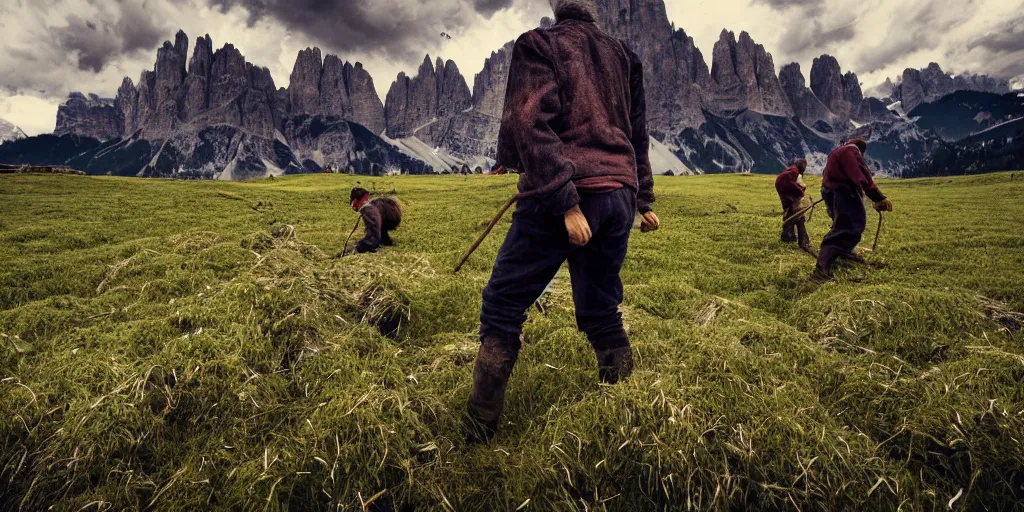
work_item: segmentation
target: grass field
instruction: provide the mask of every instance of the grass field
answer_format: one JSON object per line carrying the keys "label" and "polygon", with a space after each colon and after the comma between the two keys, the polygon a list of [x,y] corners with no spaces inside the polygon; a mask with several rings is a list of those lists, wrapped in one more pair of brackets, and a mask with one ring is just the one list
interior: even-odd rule
{"label": "grass field", "polygon": [[[0,176],[0,509],[5,510],[611,510],[1021,510],[1024,495],[1024,180],[1006,173],[965,178],[881,182],[897,208],[887,219],[873,266],[842,271],[838,283],[810,284],[813,259],[777,241],[781,214],[771,177],[742,175],[658,179],[656,210],[665,225],[658,233],[635,236],[623,275],[626,286],[624,313],[638,356],[638,368],[628,383],[598,387],[593,353],[574,327],[567,278],[546,299],[546,314],[532,311],[522,355],[512,379],[502,430],[492,446],[465,446],[460,420],[470,385],[481,293],[510,215],[457,277],[450,268],[515,187],[511,177],[416,177],[361,179],[366,188],[399,192],[407,211],[396,247],[371,255],[334,260],[356,218],[345,202],[356,177],[317,175],[244,183],[190,182],[61,176]],[[820,210],[809,225],[816,244],[828,229],[828,219]],[[400,321],[398,335],[385,338],[372,325]],[[870,214],[866,246],[874,235],[874,214]]]}

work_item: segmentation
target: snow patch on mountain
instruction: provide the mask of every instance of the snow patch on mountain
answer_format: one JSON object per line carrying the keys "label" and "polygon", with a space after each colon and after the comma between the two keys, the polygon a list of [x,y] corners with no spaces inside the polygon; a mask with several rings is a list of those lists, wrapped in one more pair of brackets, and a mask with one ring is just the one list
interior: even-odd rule
{"label": "snow patch on mountain", "polygon": [[27,138],[27,135],[18,127],[0,118],[0,144],[10,141],[14,141]]}
{"label": "snow patch on mountain", "polygon": [[674,152],[677,148],[673,148],[651,137],[650,144],[649,156],[653,173],[657,175],[662,175],[670,173],[675,176],[688,175],[694,175],[695,172],[684,164]]}

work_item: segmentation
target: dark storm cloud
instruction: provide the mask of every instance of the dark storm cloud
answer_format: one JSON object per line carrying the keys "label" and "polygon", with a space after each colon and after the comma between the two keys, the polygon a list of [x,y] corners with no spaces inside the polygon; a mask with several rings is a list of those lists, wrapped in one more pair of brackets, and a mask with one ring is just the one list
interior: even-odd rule
{"label": "dark storm cloud", "polygon": [[916,52],[935,49],[942,45],[947,32],[963,22],[963,11],[971,9],[977,0],[928,0],[913,4],[901,4],[899,9],[895,12],[891,26],[883,32],[879,31],[879,37],[859,54],[856,64],[859,71],[869,73],[889,66],[901,58]]}
{"label": "dark storm cloud", "polygon": [[837,27],[827,27],[820,21],[815,19],[801,22],[797,26],[787,29],[780,41],[780,49],[787,54],[800,54],[809,51],[813,53],[820,53],[836,44],[850,41],[856,37],[856,21]]}
{"label": "dark storm cloud", "polygon": [[994,27],[983,36],[968,43],[967,48],[969,53],[978,52],[982,54],[992,73],[1006,77],[1024,77],[1024,14],[999,26]]}
{"label": "dark storm cloud", "polygon": [[[55,44],[63,51],[77,55],[78,69],[99,72],[112,60],[124,54],[144,50],[150,50],[160,42],[166,31],[163,27],[158,26],[150,12],[140,3],[123,2],[117,3],[104,2],[102,9],[106,11],[104,17],[86,20],[73,13],[66,16],[67,26],[52,31]],[[97,2],[91,1],[87,3],[99,6]]]}
{"label": "dark storm cloud", "polygon": [[398,0],[207,0],[210,5],[225,11],[237,6],[249,10],[249,22],[253,24],[267,18],[278,21],[291,30],[304,34],[309,38],[342,52],[362,52],[377,53],[399,59],[422,58],[423,48],[437,45],[442,32],[449,34],[481,20],[480,16],[489,17],[500,10],[511,6],[513,0],[432,0],[428,2],[413,2]]}
{"label": "dark storm cloud", "polygon": [[999,53],[1010,52],[1018,52],[1024,50],[1024,14],[1017,18],[1006,22],[1006,23],[991,30],[985,35],[967,44],[969,49],[980,48]]}
{"label": "dark storm cloud", "polygon": [[759,3],[767,5],[779,10],[783,10],[797,7],[802,8],[824,8],[824,0],[755,0],[755,3]]}
{"label": "dark storm cloud", "polygon": [[5,95],[23,93],[52,99],[61,98],[71,90],[84,89],[96,83],[113,82],[121,72],[117,68],[127,60],[143,58],[151,60],[151,53],[168,34],[173,33],[173,25],[162,14],[179,7],[180,0],[36,0],[32,2],[0,2],[0,30],[4,35],[4,51],[0,53],[0,89]]}
{"label": "dark storm cloud", "polygon": [[496,12],[511,7],[513,3],[513,0],[474,0],[475,9],[483,15],[487,17],[491,16]]}

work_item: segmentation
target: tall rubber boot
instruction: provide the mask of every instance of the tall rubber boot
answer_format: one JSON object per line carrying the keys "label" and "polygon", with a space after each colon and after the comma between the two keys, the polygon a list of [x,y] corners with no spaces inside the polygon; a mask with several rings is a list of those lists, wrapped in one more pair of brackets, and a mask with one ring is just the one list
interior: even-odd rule
{"label": "tall rubber boot", "polygon": [[495,436],[503,407],[508,382],[519,353],[498,339],[486,339],[481,342],[473,374],[473,390],[468,401],[466,427],[468,444],[487,443]]}
{"label": "tall rubber boot", "polygon": [[633,371],[634,367],[634,360],[631,346],[626,346],[612,349],[596,351],[599,381],[604,384],[615,385],[621,380],[629,377]]}

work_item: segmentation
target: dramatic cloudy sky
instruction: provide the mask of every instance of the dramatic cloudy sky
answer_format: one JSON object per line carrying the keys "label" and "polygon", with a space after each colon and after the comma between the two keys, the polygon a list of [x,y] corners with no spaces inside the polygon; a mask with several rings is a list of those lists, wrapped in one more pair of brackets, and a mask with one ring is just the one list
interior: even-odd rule
{"label": "dramatic cloudy sky", "polygon": [[[426,53],[455,60],[470,84],[490,52],[535,25],[549,11],[548,0],[0,0],[0,115],[33,135],[53,130],[57,106],[70,90],[113,96],[124,75],[136,79],[144,69],[152,69],[156,48],[182,27],[192,40],[209,32],[216,48],[230,41],[252,62],[269,67],[278,85],[285,87],[298,50],[315,45],[346,60],[361,61],[371,71],[382,99],[398,71],[414,71]],[[933,60],[952,72],[982,72],[1013,79],[1024,87],[1024,0],[724,0],[665,0],[670,20],[693,36],[710,64],[712,47],[722,29],[745,30],[772,52],[777,66],[797,60],[807,73],[814,57],[826,52],[837,56],[845,69],[856,71],[867,88],[900,74],[905,67],[923,67]]]}

